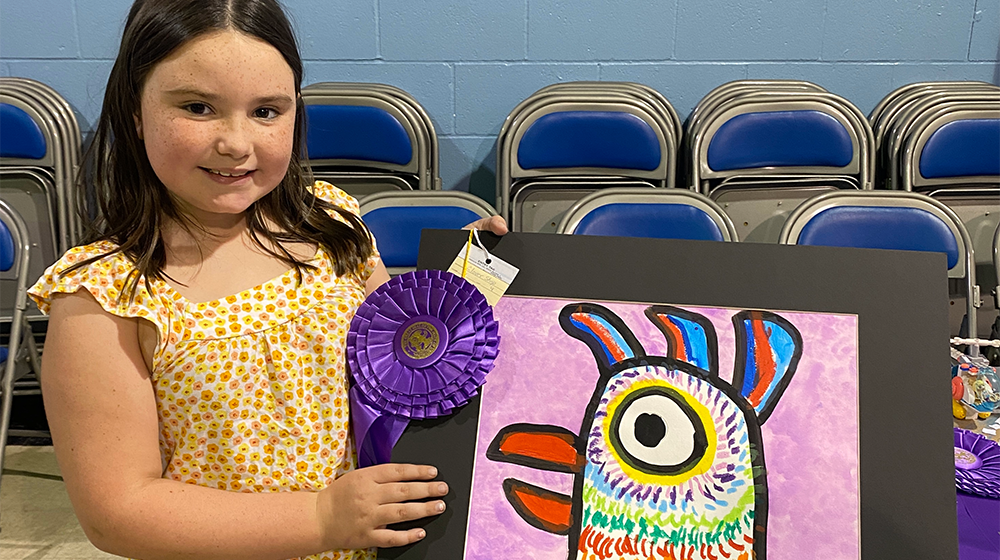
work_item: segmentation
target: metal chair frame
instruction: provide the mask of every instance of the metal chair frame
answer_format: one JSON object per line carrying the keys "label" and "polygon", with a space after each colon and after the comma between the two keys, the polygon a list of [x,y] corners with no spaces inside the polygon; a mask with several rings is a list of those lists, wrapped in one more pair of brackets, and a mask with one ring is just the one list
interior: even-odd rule
{"label": "metal chair frame", "polygon": [[398,108],[406,114],[417,132],[425,140],[426,148],[427,164],[431,178],[423,190],[441,190],[441,184],[439,158],[439,143],[435,128],[428,113],[424,108],[412,95],[398,87],[379,83],[325,82],[319,82],[306,87],[303,91],[307,91],[328,94],[348,94],[365,96],[373,94],[379,94],[380,98],[395,103]]}
{"label": "metal chair frame", "polygon": [[[871,151],[871,130],[866,120],[857,108],[841,97],[826,93],[773,92],[767,91],[733,97],[720,105],[711,115],[706,115],[704,127],[692,137],[689,188],[707,194],[711,192],[711,180],[736,175],[791,175],[856,175],[863,190],[870,189],[874,166],[873,155]],[[720,171],[715,171],[708,167],[707,154],[711,140],[720,127],[735,116],[752,113],[798,110],[814,110],[823,112],[837,119],[851,135],[854,146],[852,161],[846,167],[774,167]]]}
{"label": "metal chair frame", "polygon": [[[509,224],[511,231],[553,233],[564,215],[575,203],[585,196],[600,189],[629,187],[652,188],[656,186],[651,182],[634,179],[610,179],[606,177],[544,177],[533,179],[526,179],[516,183],[511,202],[511,219]],[[529,212],[526,208],[528,204],[534,204],[533,208],[537,208],[544,203],[545,207],[542,211]],[[541,221],[545,221],[544,227],[536,225]],[[542,215],[546,216],[544,220],[537,220]],[[535,226],[530,228],[529,222]]]}
{"label": "metal chair frame", "polygon": [[57,214],[58,228],[57,233],[60,252],[64,252],[70,248],[75,240],[75,219],[73,210],[74,194],[71,183],[66,180],[71,174],[67,167],[67,147],[60,137],[59,128],[55,116],[47,112],[46,108],[28,94],[0,82],[0,103],[7,103],[23,110],[38,124],[46,140],[46,156],[37,160],[21,158],[1,158],[0,163],[4,166],[34,167],[52,170],[57,194]]}
{"label": "metal chair frame", "polygon": [[992,258],[998,284],[993,290],[994,300],[994,304],[997,309],[1000,309],[1000,223],[994,233],[992,251]]}
{"label": "metal chair frame", "polygon": [[[65,178],[67,190],[71,197],[71,204],[76,202],[77,179],[82,157],[82,136],[78,121],[72,108],[69,104],[57,91],[46,84],[32,79],[12,77],[4,79],[7,84],[17,89],[21,89],[27,92],[46,107],[55,116],[55,120],[60,129],[61,136],[67,148],[63,154],[65,158]],[[68,215],[71,232],[71,244],[75,245],[83,236],[85,227],[83,219],[79,213],[72,210],[72,205]]]}
{"label": "metal chair frame", "polygon": [[[42,275],[47,267],[56,261],[60,255],[56,227],[56,196],[53,178],[44,169],[32,167],[13,167],[1,166],[0,171],[0,196],[19,216],[25,224],[28,238],[33,240],[30,250],[29,280],[36,279]],[[0,302],[4,310],[13,309],[17,279],[14,273],[0,273]],[[41,320],[45,316],[29,301],[28,320]],[[0,322],[7,322],[12,319],[9,315],[1,314]]]}
{"label": "metal chair frame", "polygon": [[531,97],[552,93],[598,92],[605,91],[631,95],[660,109],[664,115],[669,117],[675,139],[679,142],[683,134],[683,127],[678,114],[663,94],[651,87],[643,84],[633,82],[595,81],[578,81],[552,84],[541,89]]}
{"label": "metal chair frame", "polygon": [[[726,83],[713,89],[701,99],[693,110],[687,121],[682,145],[684,152],[690,154],[694,136],[699,133],[704,125],[705,116],[713,114],[720,105],[735,97],[767,91],[781,92],[785,91],[796,92],[827,92],[822,87],[810,82],[794,80],[739,80]],[[691,163],[685,160],[686,167]]]}
{"label": "metal chair frame", "polygon": [[[551,94],[524,106],[517,115],[505,122],[508,126],[498,139],[497,197],[502,215],[509,219],[511,215],[510,205],[513,182],[521,178],[552,176],[564,177],[571,176],[648,179],[666,187],[673,186],[676,164],[676,143],[669,120],[648,103],[626,94],[593,94],[583,95],[575,93]],[[536,170],[524,170],[517,165],[516,148],[524,134],[537,119],[549,114],[564,111],[606,111],[630,113],[648,123],[657,135],[660,145],[661,160],[658,168],[652,171],[589,167]]]}
{"label": "metal chair frame", "polygon": [[737,176],[728,177],[711,191],[709,198],[720,205],[736,226],[742,241],[776,243],[782,227],[789,214],[802,202],[823,193],[839,190],[859,190],[855,177],[834,175],[810,177],[794,176],[758,176]]}
{"label": "metal chair frame", "polygon": [[941,82],[920,82],[904,85],[891,92],[876,105],[871,114],[869,120],[872,127],[875,140],[875,150],[881,150],[882,144],[889,128],[900,112],[905,111],[906,107],[926,96],[939,93],[956,93],[982,91],[982,92],[999,91],[1000,87],[984,82],[968,81],[970,82],[939,81]]}
{"label": "metal chair frame", "polygon": [[[680,119],[668,100],[656,90],[646,85],[630,82],[596,82],[580,81],[553,84],[543,87],[519,103],[506,117],[498,135],[497,144],[497,170],[506,168],[505,155],[501,150],[507,143],[512,126],[521,119],[525,110],[547,100],[574,99],[579,98],[579,101],[619,99],[629,102],[637,101],[649,111],[659,117],[665,134],[672,136],[675,149],[679,145],[681,137]],[[498,174],[496,193],[496,204],[506,218],[512,219],[512,211],[509,206],[514,195],[512,187],[508,187],[508,195],[504,195],[503,183]],[[669,123],[669,127],[663,127],[662,122]],[[672,158],[676,160],[676,150]]]}
{"label": "metal chair frame", "polygon": [[10,430],[10,417],[13,401],[15,381],[30,371],[34,371],[37,377],[40,373],[40,356],[35,346],[30,327],[26,318],[30,241],[25,224],[18,214],[4,201],[0,199],[0,219],[9,231],[14,244],[14,261],[10,269],[17,276],[17,291],[13,309],[8,348],[8,355],[3,364],[3,373],[0,379],[0,430],[0,480],[2,480],[3,465],[8,434]]}
{"label": "metal chair frame", "polygon": [[397,120],[407,133],[412,147],[411,161],[403,165],[387,162],[375,162],[368,160],[340,159],[318,159],[310,155],[310,166],[322,169],[325,166],[333,165],[342,166],[354,166],[411,173],[420,177],[422,182],[426,181],[428,169],[426,163],[420,155],[427,149],[413,124],[404,111],[394,103],[380,96],[354,95],[303,95],[306,105],[348,106],[373,107],[385,111]]}
{"label": "metal chair frame", "polygon": [[915,100],[897,113],[894,121],[888,124],[882,143],[881,158],[886,183],[882,187],[892,190],[900,190],[902,182],[901,173],[903,147],[915,124],[929,111],[935,111],[958,104],[967,104],[971,105],[983,104],[987,110],[990,104],[1000,101],[1000,90],[987,92],[939,92],[930,94]]}
{"label": "metal chair frame", "polygon": [[900,186],[903,190],[910,191],[920,188],[931,188],[960,182],[977,184],[1000,185],[1000,176],[963,176],[959,178],[925,178],[920,175],[919,162],[927,142],[934,133],[946,124],[962,120],[985,119],[1000,119],[1000,92],[995,103],[963,102],[945,103],[929,108],[914,120],[904,141],[902,151],[899,157],[901,168],[901,179]]}
{"label": "metal chair frame", "polygon": [[980,305],[979,287],[976,281],[975,256],[972,241],[960,218],[947,206],[928,196],[918,193],[903,191],[866,191],[860,192],[838,191],[817,196],[808,200],[795,209],[786,221],[779,238],[780,244],[798,244],[798,240],[804,227],[819,214],[828,209],[840,207],[892,207],[917,209],[926,211],[941,220],[951,231],[956,241],[959,253],[958,261],[948,272],[949,278],[965,279],[966,299],[966,312],[970,338],[976,338],[977,324],[977,310]]}

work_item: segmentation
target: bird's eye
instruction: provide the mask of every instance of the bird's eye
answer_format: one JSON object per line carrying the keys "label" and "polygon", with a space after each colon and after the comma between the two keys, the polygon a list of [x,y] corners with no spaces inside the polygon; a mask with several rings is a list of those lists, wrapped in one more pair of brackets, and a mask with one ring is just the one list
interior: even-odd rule
{"label": "bird's eye", "polygon": [[697,413],[677,391],[664,386],[654,386],[640,389],[625,397],[615,410],[611,419],[610,440],[620,458],[636,469],[651,474],[677,475],[693,468],[704,456],[708,447],[705,428]]}

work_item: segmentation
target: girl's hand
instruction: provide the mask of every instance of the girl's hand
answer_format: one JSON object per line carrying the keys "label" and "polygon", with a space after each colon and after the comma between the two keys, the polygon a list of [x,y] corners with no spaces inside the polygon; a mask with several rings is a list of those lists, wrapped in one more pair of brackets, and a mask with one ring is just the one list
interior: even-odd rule
{"label": "girl's hand", "polygon": [[483,231],[487,231],[501,236],[508,233],[508,228],[504,219],[498,215],[487,218],[483,218],[465,226],[463,229],[477,229]]}
{"label": "girl's hand", "polygon": [[398,464],[384,464],[352,471],[340,477],[319,493],[317,507],[324,543],[332,549],[354,549],[374,547],[393,547],[407,545],[426,537],[424,529],[416,528],[404,531],[386,529],[387,525],[424,518],[442,513],[446,507],[442,500],[423,502],[413,501],[447,495],[448,487],[443,481],[425,482],[413,482],[433,479],[437,474],[437,468],[424,465]]}

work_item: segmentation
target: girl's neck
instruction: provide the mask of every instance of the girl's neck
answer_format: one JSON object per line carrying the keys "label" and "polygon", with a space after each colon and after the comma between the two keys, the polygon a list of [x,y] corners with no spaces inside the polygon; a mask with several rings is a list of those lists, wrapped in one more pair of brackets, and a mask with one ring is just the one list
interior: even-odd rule
{"label": "girl's neck", "polygon": [[[219,223],[201,224],[201,228],[189,227],[187,232],[182,225],[166,219],[163,235],[166,252],[165,272],[173,289],[192,302],[204,302],[219,299],[259,285],[284,273],[290,268],[289,264],[267,252],[250,238],[245,218],[236,223],[226,224]],[[306,243],[292,243],[282,247],[301,261],[313,258],[317,248]]]}
{"label": "girl's neck", "polygon": [[222,245],[226,245],[244,238],[248,238],[248,227],[245,213],[237,215],[214,215],[206,217],[191,217],[189,222],[183,223],[178,220],[168,217],[164,217],[161,233],[163,241],[168,250],[172,248],[178,250],[185,248],[199,247],[203,250],[211,250]]}

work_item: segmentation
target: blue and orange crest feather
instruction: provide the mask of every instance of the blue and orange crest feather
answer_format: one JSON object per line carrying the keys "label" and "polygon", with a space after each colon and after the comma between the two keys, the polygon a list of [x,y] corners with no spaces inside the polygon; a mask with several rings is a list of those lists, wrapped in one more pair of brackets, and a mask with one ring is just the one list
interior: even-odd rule
{"label": "blue and orange crest feather", "polygon": [[683,362],[689,363],[712,376],[718,376],[718,343],[714,326],[708,318],[702,315],[675,307],[662,305],[648,307],[644,313],[657,327],[666,338],[668,347],[667,357]]}
{"label": "blue and orange crest feather", "polygon": [[767,420],[791,379],[801,357],[803,348],[801,334],[787,319],[768,311],[746,310],[733,316],[736,339],[736,358],[732,385],[737,388],[757,412],[758,421],[762,424]]}
{"label": "blue and orange crest feather", "polygon": [[590,303],[581,303],[564,307],[559,318],[560,323],[566,333],[584,342],[593,352],[600,367],[604,370],[609,370],[616,364],[632,358],[645,356],[645,352],[637,339],[618,316],[603,306]]}

